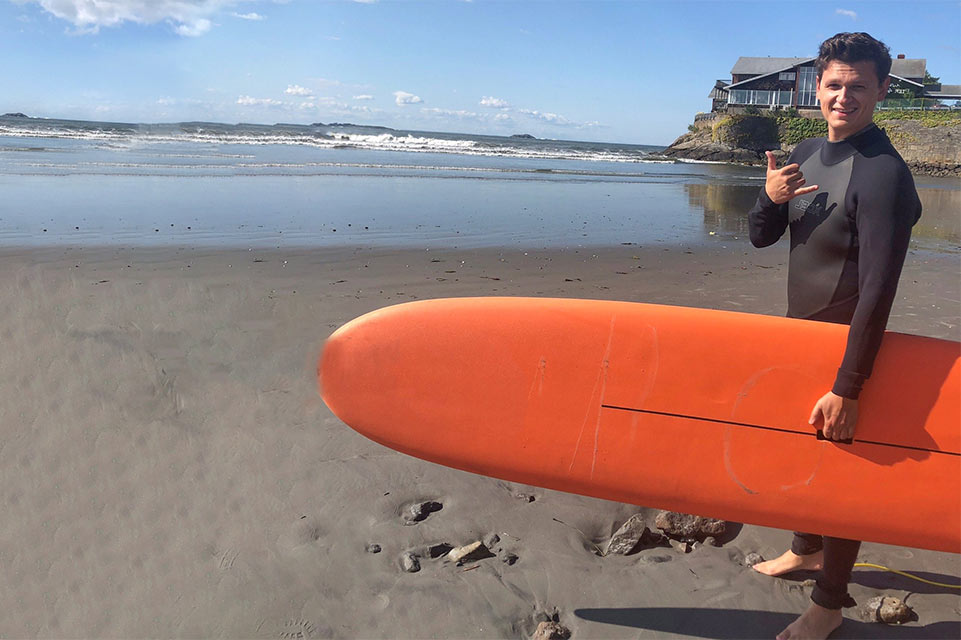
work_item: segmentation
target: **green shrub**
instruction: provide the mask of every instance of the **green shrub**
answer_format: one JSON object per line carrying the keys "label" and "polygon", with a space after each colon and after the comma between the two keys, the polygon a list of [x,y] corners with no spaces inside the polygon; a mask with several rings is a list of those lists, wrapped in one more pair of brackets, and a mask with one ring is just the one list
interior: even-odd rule
{"label": "green shrub", "polygon": [[896,120],[912,120],[917,121],[925,127],[948,126],[961,124],[961,111],[939,110],[935,111],[905,110],[901,111],[895,110],[886,110],[882,111],[876,111],[873,116],[874,123],[879,124],[885,121]]}
{"label": "green shrub", "polygon": [[806,118],[797,116],[779,115],[777,119],[779,134],[779,138],[782,145],[792,145],[797,144],[805,139],[813,137],[822,137],[827,135],[827,125],[826,121],[819,119]]}
{"label": "green shrub", "polygon": [[698,131],[698,128],[692,123],[693,124],[689,124],[687,128],[689,132],[694,133]]}

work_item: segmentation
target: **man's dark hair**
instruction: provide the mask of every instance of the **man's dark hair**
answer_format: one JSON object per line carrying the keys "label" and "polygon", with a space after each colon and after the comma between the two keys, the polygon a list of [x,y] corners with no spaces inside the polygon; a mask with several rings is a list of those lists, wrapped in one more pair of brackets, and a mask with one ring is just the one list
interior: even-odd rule
{"label": "man's dark hair", "polygon": [[821,77],[831,61],[838,61],[850,64],[858,62],[869,61],[874,63],[879,83],[889,76],[892,62],[889,49],[884,43],[863,32],[849,33],[844,31],[826,40],[820,45],[819,54],[816,60],[817,76]]}

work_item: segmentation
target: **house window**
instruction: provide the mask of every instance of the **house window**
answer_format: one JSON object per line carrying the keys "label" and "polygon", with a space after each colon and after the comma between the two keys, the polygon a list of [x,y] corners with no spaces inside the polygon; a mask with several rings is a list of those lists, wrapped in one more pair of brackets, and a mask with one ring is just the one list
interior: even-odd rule
{"label": "house window", "polygon": [[795,81],[796,77],[796,72],[780,72],[779,75],[779,80],[784,81]]}
{"label": "house window", "polygon": [[816,71],[815,67],[801,67],[798,89],[798,106],[812,107],[819,105],[816,95]]}
{"label": "house window", "polygon": [[794,91],[788,91],[752,90],[734,89],[729,92],[728,103],[732,105],[755,105],[771,107],[776,105],[783,106],[791,106]]}

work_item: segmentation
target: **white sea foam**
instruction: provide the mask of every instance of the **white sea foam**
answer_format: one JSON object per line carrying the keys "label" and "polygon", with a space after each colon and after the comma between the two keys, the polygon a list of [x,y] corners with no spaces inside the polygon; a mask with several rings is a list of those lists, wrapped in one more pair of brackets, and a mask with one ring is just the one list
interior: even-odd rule
{"label": "white sea foam", "polygon": [[[615,150],[587,145],[575,146],[565,143],[553,143],[545,141],[514,143],[507,138],[502,142],[487,139],[483,142],[467,138],[444,138],[392,133],[371,134],[331,130],[314,133],[251,131],[213,131],[198,127],[193,131],[126,131],[119,129],[84,127],[80,128],[6,125],[0,125],[0,136],[84,140],[96,141],[111,147],[136,149],[149,145],[168,143],[187,143],[217,145],[295,145],[329,149],[340,148],[353,148],[377,151],[392,151],[533,159],[565,159],[587,161],[628,163],[647,162],[645,153],[639,150]],[[224,154],[229,157],[240,154]],[[665,162],[660,159],[653,162]]]}

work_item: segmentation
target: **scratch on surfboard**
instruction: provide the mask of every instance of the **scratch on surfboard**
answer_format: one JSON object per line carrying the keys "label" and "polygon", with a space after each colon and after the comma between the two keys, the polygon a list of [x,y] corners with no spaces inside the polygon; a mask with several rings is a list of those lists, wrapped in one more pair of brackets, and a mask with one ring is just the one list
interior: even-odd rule
{"label": "scratch on surfboard", "polygon": [[[616,315],[612,315],[607,343],[599,372],[594,385],[572,458],[568,472],[572,470],[580,450],[586,426],[591,414],[592,409],[596,408],[597,414],[596,420],[590,477],[593,478],[597,457],[601,416],[600,406],[603,404],[606,391],[607,376],[616,320]],[[599,401],[595,405],[594,400],[598,395],[596,391],[600,385]]]}
{"label": "scratch on surfboard", "polygon": [[535,386],[539,397],[543,392],[543,388],[547,362],[545,357],[541,357],[537,367],[537,371],[535,372],[535,376],[528,394],[528,401],[534,393]]}

